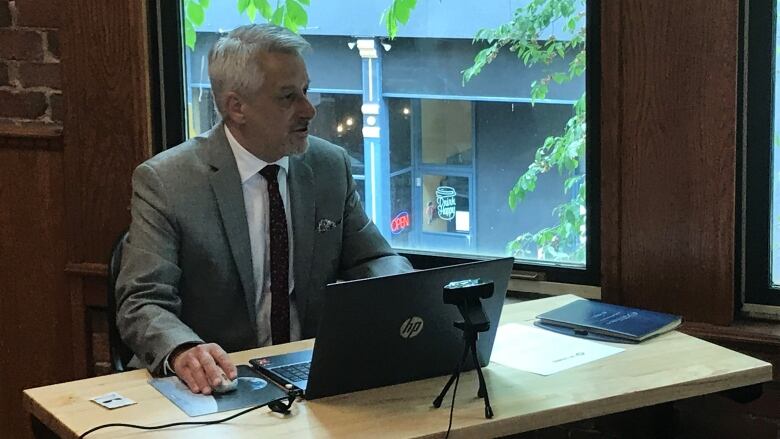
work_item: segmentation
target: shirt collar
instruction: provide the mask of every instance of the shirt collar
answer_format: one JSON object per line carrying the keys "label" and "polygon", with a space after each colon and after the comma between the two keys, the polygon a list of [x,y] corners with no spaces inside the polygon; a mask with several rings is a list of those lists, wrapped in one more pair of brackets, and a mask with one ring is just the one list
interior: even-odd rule
{"label": "shirt collar", "polygon": [[289,157],[285,156],[273,163],[269,163],[257,157],[246,149],[235,139],[227,125],[224,125],[225,133],[229,144],[235,158],[242,184],[257,174],[266,166],[270,164],[275,164],[281,167],[287,175],[289,166]]}

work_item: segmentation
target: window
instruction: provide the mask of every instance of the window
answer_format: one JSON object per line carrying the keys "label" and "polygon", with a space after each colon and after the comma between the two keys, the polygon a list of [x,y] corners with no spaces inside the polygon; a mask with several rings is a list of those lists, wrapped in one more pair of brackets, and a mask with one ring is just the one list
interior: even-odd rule
{"label": "window", "polygon": [[[393,246],[401,252],[459,258],[514,255],[518,269],[545,272],[545,279],[597,285],[600,271],[598,248],[598,190],[597,109],[598,45],[595,36],[598,4],[595,0],[550,0],[543,2],[493,0],[478,4],[465,0],[427,3],[410,10],[407,24],[398,24],[397,38],[389,39],[386,25],[379,20],[389,2],[342,1],[337,8],[330,3],[289,1],[280,5],[290,8],[288,20],[311,43],[313,50],[304,55],[312,81],[309,95],[318,112],[310,132],[345,148],[352,159],[352,168],[366,212]],[[161,32],[161,47],[179,47],[179,53],[163,57],[164,70],[181,72],[178,80],[167,83],[180,85],[180,97],[166,89],[168,105],[182,104],[186,124],[182,134],[191,136],[208,129],[219,119],[214,109],[206,67],[207,52],[220,33],[246,23],[267,21],[259,8],[269,2],[182,0],[159,5],[162,24],[176,19],[181,33]],[[523,29],[529,39],[508,40],[501,35]],[[493,41],[511,41],[509,45],[491,45]],[[175,136],[168,136],[166,144],[176,144]],[[585,58],[586,29],[589,54]],[[184,121],[168,121],[168,127]]]}
{"label": "window", "polygon": [[780,130],[780,103],[777,99],[778,94],[778,79],[777,52],[780,48],[776,26],[779,0],[749,1],[746,12],[748,39],[742,51],[746,70],[745,105],[741,106],[746,112],[741,119],[745,142],[743,171],[745,215],[744,258],[745,273],[744,278],[745,304],[780,305]]}

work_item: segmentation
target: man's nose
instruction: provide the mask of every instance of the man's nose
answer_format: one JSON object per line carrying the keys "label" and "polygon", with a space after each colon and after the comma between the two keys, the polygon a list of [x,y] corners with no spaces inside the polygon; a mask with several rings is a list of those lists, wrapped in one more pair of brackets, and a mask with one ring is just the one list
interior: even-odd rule
{"label": "man's nose", "polygon": [[316,114],[316,109],[311,102],[308,97],[304,95],[300,102],[298,111],[301,117],[308,119],[313,119]]}

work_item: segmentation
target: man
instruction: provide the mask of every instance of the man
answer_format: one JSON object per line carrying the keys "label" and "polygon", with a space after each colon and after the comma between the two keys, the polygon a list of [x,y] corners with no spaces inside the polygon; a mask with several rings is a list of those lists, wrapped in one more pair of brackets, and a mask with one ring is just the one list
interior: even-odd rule
{"label": "man", "polygon": [[308,127],[316,111],[307,97],[309,79],[301,53],[310,46],[299,35],[273,25],[249,25],[235,29],[216,43],[209,54],[209,74],[215,101],[223,121],[204,134],[157,155],[138,167],[133,176],[132,220],[117,283],[117,325],[123,339],[136,354],[131,365],[146,367],[155,374],[177,374],[193,392],[208,394],[226,377],[234,380],[237,371],[225,352],[313,337],[320,316],[323,286],[339,279],[351,279],[411,271],[408,261],[394,253],[364,212],[350,172],[349,157],[342,148],[308,135]]}

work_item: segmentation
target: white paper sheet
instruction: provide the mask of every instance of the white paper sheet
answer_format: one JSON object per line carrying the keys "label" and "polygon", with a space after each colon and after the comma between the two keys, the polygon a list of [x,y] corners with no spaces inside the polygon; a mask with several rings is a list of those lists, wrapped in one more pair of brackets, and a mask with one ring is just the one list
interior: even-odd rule
{"label": "white paper sheet", "polygon": [[119,394],[115,392],[111,392],[103,395],[92,398],[90,400],[104,407],[109,409],[113,409],[125,406],[130,405],[136,404],[136,402]]}
{"label": "white paper sheet", "polygon": [[499,327],[491,357],[491,361],[510,367],[542,375],[549,375],[621,352],[625,349],[615,347],[605,344],[552,332],[533,326],[517,324],[507,324]]}

